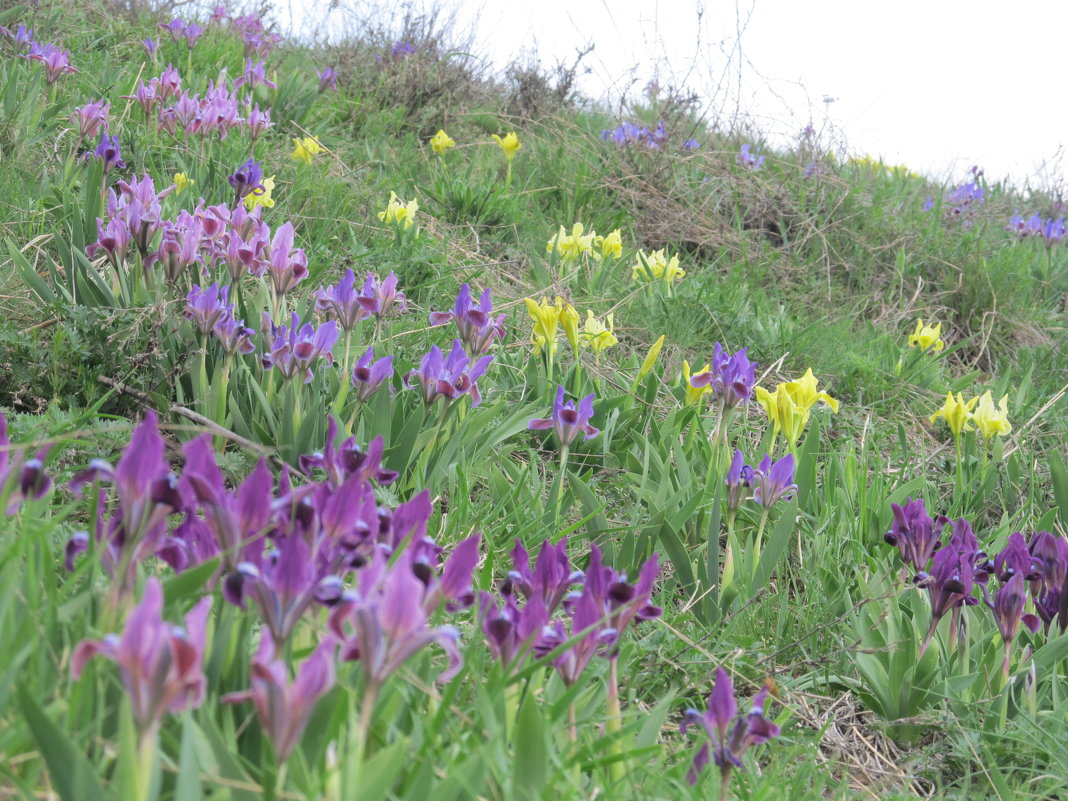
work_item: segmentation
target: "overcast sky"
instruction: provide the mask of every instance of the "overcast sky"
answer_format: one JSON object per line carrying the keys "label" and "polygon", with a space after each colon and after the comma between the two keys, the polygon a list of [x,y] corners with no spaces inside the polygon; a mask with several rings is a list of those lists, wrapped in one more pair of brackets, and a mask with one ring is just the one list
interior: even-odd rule
{"label": "overcast sky", "polygon": [[[1009,174],[1019,184],[1064,185],[1067,161],[1054,158],[1068,141],[1068,96],[1063,79],[1068,7],[1066,0],[1008,3],[977,0],[901,0],[889,4],[860,0],[544,0],[523,3],[442,0],[479,31],[477,45],[499,66],[535,44],[543,63],[572,58],[576,49],[590,42],[596,47],[583,63],[593,69],[583,80],[583,89],[591,96],[617,102],[621,91],[637,92],[651,77],[717,97],[717,107],[727,113],[742,110],[773,140],[793,135],[810,120],[820,128],[828,119],[843,133],[854,154],[868,154],[949,180],[962,179],[972,163],[984,167],[990,180]],[[300,8],[302,3],[323,8],[316,0],[283,0]]]}

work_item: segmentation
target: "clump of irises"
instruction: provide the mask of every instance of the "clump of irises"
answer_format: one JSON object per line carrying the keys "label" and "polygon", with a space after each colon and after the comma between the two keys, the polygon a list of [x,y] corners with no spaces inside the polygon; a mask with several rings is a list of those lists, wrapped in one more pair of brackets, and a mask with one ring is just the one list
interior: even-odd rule
{"label": "clump of irises", "polygon": [[1053,218],[1055,217],[1044,218],[1036,212],[1026,219],[1018,210],[1011,218],[1005,229],[1015,233],[1019,239],[1041,239],[1048,248],[1065,241],[1068,236],[1068,228],[1064,217]]}
{"label": "clump of irises", "polygon": [[[1019,532],[1013,533],[1002,550],[991,556],[981,549],[970,524],[965,518],[930,517],[923,500],[909,498],[903,505],[891,504],[894,522],[885,536],[886,541],[897,548],[904,566],[914,574],[911,582],[927,591],[930,603],[931,619],[920,649],[921,655],[930,644],[942,619],[948,615],[950,619],[948,645],[952,650],[965,629],[964,616],[966,608],[983,602],[993,613],[1004,647],[1002,678],[1007,681],[1011,665],[1011,646],[1023,627],[1033,634],[1042,629],[1048,637],[1052,629],[1062,634],[1068,627],[1068,544],[1063,537],[1043,531],[1034,533],[1028,540]],[[950,534],[944,542],[942,532],[948,525]],[[991,576],[996,581],[996,591],[991,586]],[[973,593],[977,586],[982,599]]]}
{"label": "clump of irises", "polygon": [[[958,221],[962,228],[969,229],[973,224],[980,208],[985,201],[985,190],[980,182],[984,171],[977,166],[972,166],[971,171],[972,177],[970,181],[962,182],[952,189],[946,192],[942,200],[942,208],[947,219]],[[925,211],[933,209],[936,201],[931,197],[927,197],[923,207]]]}

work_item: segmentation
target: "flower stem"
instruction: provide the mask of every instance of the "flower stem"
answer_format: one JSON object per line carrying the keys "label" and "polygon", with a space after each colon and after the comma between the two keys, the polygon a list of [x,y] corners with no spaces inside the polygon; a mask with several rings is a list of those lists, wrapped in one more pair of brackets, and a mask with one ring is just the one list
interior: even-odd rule
{"label": "flower stem", "polygon": [[[619,695],[618,676],[618,658],[613,657],[609,661],[610,665],[607,695],[607,709],[606,728],[609,735],[613,737],[610,747],[611,755],[621,757],[621,743],[618,736],[622,729],[622,718]],[[609,763],[609,776],[612,783],[617,784],[623,780],[626,772],[626,765],[622,759],[618,759]]]}
{"label": "flower stem", "polygon": [[569,446],[565,445],[561,449],[560,456],[559,473],[557,478],[554,508],[554,530],[559,531],[565,480],[569,454]]}

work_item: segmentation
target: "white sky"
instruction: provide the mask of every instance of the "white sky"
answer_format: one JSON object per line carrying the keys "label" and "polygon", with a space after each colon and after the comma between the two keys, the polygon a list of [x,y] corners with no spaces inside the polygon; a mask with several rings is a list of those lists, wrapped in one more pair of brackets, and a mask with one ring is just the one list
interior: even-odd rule
{"label": "white sky", "polygon": [[[583,63],[594,69],[581,84],[587,95],[617,101],[625,90],[635,95],[651,77],[709,96],[719,90],[717,106],[731,114],[737,107],[774,140],[795,135],[811,118],[818,129],[828,119],[845,137],[853,154],[865,153],[952,181],[962,180],[971,164],[983,166],[990,181],[1009,175],[1019,184],[1062,185],[1068,180],[1065,161],[1054,163],[1060,148],[1068,143],[1068,92],[1062,79],[1068,34],[1068,1],[1059,0],[1006,3],[989,0],[896,0],[892,3],[857,0],[539,0],[533,2],[442,0],[479,31],[477,46],[501,68],[518,53],[535,45],[543,63],[573,59],[576,49],[591,41],[596,47]],[[323,4],[315,0],[282,0],[280,6],[310,7],[304,25],[320,19]]]}

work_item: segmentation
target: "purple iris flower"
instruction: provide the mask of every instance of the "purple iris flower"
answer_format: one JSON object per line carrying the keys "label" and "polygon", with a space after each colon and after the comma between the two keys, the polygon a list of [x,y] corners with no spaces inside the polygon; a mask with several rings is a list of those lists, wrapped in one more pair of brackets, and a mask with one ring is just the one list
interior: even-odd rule
{"label": "purple iris flower", "polygon": [[222,317],[232,316],[233,304],[227,304],[229,287],[220,288],[216,282],[210,286],[202,289],[199,285],[194,284],[187,296],[187,304],[182,316],[194,323],[202,335],[208,335],[213,329]]}
{"label": "purple iris flower", "polygon": [[448,401],[454,400],[465,394],[470,394],[473,409],[481,403],[481,394],[477,382],[493,360],[494,356],[483,356],[477,360],[467,355],[461,342],[457,338],[447,358],[435,344],[421,361],[419,368],[410,372],[404,382],[407,387],[414,389],[417,385],[421,388],[424,404],[429,407],[440,397],[445,397]]}
{"label": "purple iris flower", "polygon": [[1066,232],[1065,219],[1061,218],[1056,219],[1050,218],[1042,225],[1041,235],[1047,247],[1051,247],[1065,239]]}
{"label": "purple iris flower", "polygon": [[743,144],[738,155],[736,157],[736,161],[738,165],[750,170],[754,171],[760,168],[765,160],[765,156],[759,153],[751,153],[751,145],[747,144]]}
{"label": "purple iris flower", "polygon": [[404,293],[397,290],[398,280],[395,274],[392,270],[384,280],[371,273],[367,274],[358,302],[372,315],[381,321],[395,310],[397,314],[405,312],[407,306],[407,299]]}
{"label": "purple iris flower", "polygon": [[81,72],[70,64],[70,52],[51,44],[46,44],[36,51],[32,49],[26,58],[41,63],[44,67],[45,71],[46,85],[51,86],[63,75]]}
{"label": "purple iris flower", "polygon": [[279,297],[308,276],[307,259],[303,249],[294,248],[294,231],[291,223],[287,222],[277,229],[271,242],[267,267],[276,296]]}
{"label": "purple iris flower", "polygon": [[417,52],[415,44],[409,41],[397,41],[393,46],[391,50],[391,54],[394,60],[401,60]]}
{"label": "purple iris flower", "polygon": [[121,156],[119,140],[117,136],[111,137],[105,133],[101,133],[101,138],[99,143],[92,154],[86,154],[87,159],[91,157],[102,162],[105,175],[113,168],[126,169],[126,165]]}
{"label": "purple iris flower", "polygon": [[892,503],[893,521],[890,530],[883,536],[887,543],[898,548],[903,562],[911,567],[917,573],[927,570],[928,563],[934,553],[941,545],[939,538],[940,527],[936,532],[935,522],[927,512],[923,499],[907,498],[904,506]]}
{"label": "purple iris flower", "polygon": [[158,79],[153,78],[153,82],[158,82],[158,89],[161,101],[165,101],[170,97],[178,95],[182,91],[181,82],[181,77],[174,65],[168,64],[167,68],[164,69]]}
{"label": "purple iris flower", "polygon": [[[105,502],[98,504],[97,538],[100,542],[101,559],[107,574],[118,581],[117,592],[121,595],[133,588],[138,564],[157,551],[167,527],[167,518],[184,507],[184,502],[177,490],[177,481],[164,459],[164,443],[158,429],[158,419],[150,409],[134,432],[115,468],[101,460],[94,460],[71,480],[69,487],[77,496],[87,484],[103,481],[112,484],[117,502],[104,525],[109,505]],[[72,557],[88,544],[87,535],[81,535],[68,555]],[[120,569],[125,569],[125,574],[119,575]]]}
{"label": "purple iris flower", "polygon": [[595,397],[593,393],[583,398],[576,407],[574,400],[564,401],[565,391],[561,384],[558,389],[550,418],[534,418],[528,424],[528,429],[535,430],[553,429],[560,448],[567,448],[582,433],[585,441],[599,434],[599,430],[588,424],[594,414],[593,401]]}
{"label": "purple iris flower", "polygon": [[507,669],[514,665],[521,665],[524,658],[532,651],[535,641],[549,621],[549,614],[539,596],[530,597],[521,608],[513,596],[505,596],[502,606],[489,592],[481,592],[479,596],[479,618],[484,636],[493,656]]}
{"label": "purple iris flower", "polygon": [[419,651],[433,643],[439,644],[449,658],[449,666],[439,675],[439,681],[448,681],[461,669],[463,660],[458,648],[459,631],[450,626],[430,627],[428,613],[425,607],[426,586],[417,577],[412,561],[412,549],[408,548],[391,564],[381,550],[376,550],[370,563],[358,573],[356,589],[345,593],[330,615],[328,623],[331,631],[341,642],[341,654],[343,661],[359,660],[364,671],[367,693],[373,698],[389,676]]}
{"label": "purple iris flower", "polygon": [[203,29],[199,25],[194,22],[191,22],[186,25],[182,33],[187,45],[190,49],[194,48],[198,40],[203,33]]}
{"label": "purple iris flower", "polygon": [[477,305],[473,303],[468,284],[463,283],[458,293],[453,312],[432,312],[429,316],[430,326],[443,325],[455,320],[462,341],[474,356],[486,352],[495,340],[503,339],[505,314],[492,317],[492,303],[489,289],[484,290]]}
{"label": "purple iris flower", "polygon": [[325,288],[321,287],[312,293],[315,299],[316,311],[330,319],[335,319],[344,331],[351,332],[359,322],[371,316],[370,312],[360,301],[360,296],[355,288],[355,275],[351,269],[347,269],[344,275],[336,284]]}
{"label": "purple iris flower", "polygon": [[755,371],[758,363],[749,361],[746,348],[742,348],[731,355],[717,342],[714,346],[714,354],[708,371],[694,375],[690,380],[691,386],[695,388],[710,386],[714,395],[720,400],[725,411],[730,410],[751,400],[755,383]]}
{"label": "purple iris flower", "polygon": [[368,346],[367,350],[355,364],[351,374],[351,381],[359,401],[365,402],[393,377],[393,357],[388,355],[375,361],[372,347]]}
{"label": "purple iris flower", "polygon": [[[978,553],[975,538],[967,521],[962,518],[952,522],[953,532],[948,542],[935,552],[930,573],[920,572],[916,578],[917,583],[927,588],[931,604],[931,622],[926,636],[921,646],[920,655],[926,650],[942,617],[952,609],[955,623],[961,607],[965,605],[975,605],[978,601],[971,594],[976,575],[975,564]],[[941,523],[947,519],[940,516],[937,522]]]}
{"label": "purple iris flower", "polygon": [[766,454],[758,465],[752,472],[753,500],[768,510],[780,499],[789,500],[797,490],[797,486],[794,481],[795,464],[793,454],[789,454],[773,463],[770,455]]}
{"label": "purple iris flower", "polygon": [[82,640],[75,649],[71,661],[71,671],[74,678],[79,678],[87,662],[93,657],[99,655],[114,661],[119,667],[136,726],[142,738],[153,736],[164,714],[198,707],[203,701],[206,683],[203,668],[206,622],[212,606],[211,596],[202,598],[185,617],[184,626],[175,626],[162,620],[163,592],[159,579],[153,576],[147,580],[142,600],[130,614],[121,637],[111,634],[100,640]]}
{"label": "purple iris flower", "polygon": [[727,487],[727,506],[729,515],[733,515],[741,505],[753,484],[754,472],[752,467],[744,463],[744,458],[742,452],[736,449],[725,478],[725,483]]}
{"label": "purple iris flower", "polygon": [[200,220],[183,211],[175,222],[163,221],[161,228],[162,234],[158,250],[148,259],[149,264],[159,263],[163,265],[165,276],[172,282],[177,281],[191,266],[202,262],[201,246],[202,224]]}
{"label": "purple iris flower", "polygon": [[234,87],[246,86],[251,91],[261,85],[271,89],[277,89],[277,85],[268,79],[265,72],[265,64],[262,59],[254,63],[251,58],[246,58],[245,70],[243,75],[237,77],[234,81]]}
{"label": "purple iris flower", "polygon": [[123,99],[133,99],[139,106],[146,117],[150,116],[155,108],[160,99],[157,92],[159,82],[157,78],[154,78],[146,84],[143,80],[139,79],[133,95],[126,96],[122,96]]}
{"label": "purple iris flower", "polygon": [[327,66],[320,72],[316,73],[319,83],[319,89],[320,93],[330,90],[337,90],[337,73],[331,66]]}
{"label": "purple iris flower", "polygon": [[168,23],[160,23],[158,27],[171,34],[172,41],[176,43],[184,34],[186,26],[182,19],[175,17]]}
{"label": "purple iris flower", "polygon": [[263,174],[259,163],[250,158],[247,162],[239,167],[227,179],[236,194],[235,206],[247,195],[258,190],[262,191],[262,184]]}
{"label": "purple iris flower", "polygon": [[[335,321],[329,321],[316,328],[310,323],[300,324],[300,317],[293,311],[291,326],[269,324],[273,339],[270,351],[264,354],[261,359],[264,369],[277,368],[286,381],[299,376],[305,384],[311,382],[313,375],[311,366],[320,359],[324,360],[329,364],[333,364],[333,355],[331,349],[338,339],[338,330]],[[264,312],[265,322],[269,322],[269,316]]]}
{"label": "purple iris flower", "polygon": [[71,116],[72,122],[78,125],[80,138],[94,138],[102,129],[106,131],[108,126],[108,116],[110,103],[102,101],[88,103],[75,108]]}
{"label": "purple iris flower", "polygon": [[245,124],[247,125],[251,139],[254,141],[265,131],[274,126],[274,124],[271,120],[271,108],[261,111],[257,103],[248,114]]}
{"label": "purple iris flower", "polygon": [[298,669],[295,679],[291,683],[286,662],[275,657],[275,646],[270,637],[261,637],[260,649],[253,659],[250,674],[251,688],[246,691],[227,694],[220,699],[223,703],[254,702],[261,727],[273,745],[278,762],[283,764],[299,742],[317,703],[335,684],[334,653],[338,645],[330,638],[324,639]]}
{"label": "purple iris flower", "polygon": [[[381,486],[387,486],[398,478],[399,474],[395,471],[383,469],[382,464],[384,444],[381,436],[374,438],[364,451],[357,445],[355,437],[351,436],[338,446],[334,445],[337,435],[337,422],[332,414],[328,418],[328,427],[324,451],[308,455],[302,455],[299,460],[300,468],[309,475],[315,469],[322,469],[332,487],[339,487],[351,478],[356,477],[361,481],[373,480]],[[428,518],[430,511],[429,506],[425,512]]]}
{"label": "purple iris flower", "polygon": [[160,43],[159,39],[148,38],[141,40],[141,42],[148,56],[154,61],[155,61]]}
{"label": "purple iris flower", "polygon": [[1000,633],[1005,643],[1010,643],[1016,636],[1020,629],[1021,624],[1025,625],[1032,633],[1036,633],[1041,626],[1040,620],[1035,614],[1025,613],[1027,585],[1023,573],[1016,573],[1004,583],[991,599],[986,586],[982,587],[985,602],[993,612]]}
{"label": "purple iris flower", "polygon": [[701,148],[700,144],[697,140],[693,139],[689,139],[684,142],[682,146],[684,150],[689,151],[695,151]]}
{"label": "purple iris flower", "polygon": [[49,448],[42,448],[34,458],[23,460],[22,449],[12,449],[7,434],[7,422],[5,416],[0,412],[0,511],[8,515],[14,515],[22,501],[41,499],[51,488],[54,483],[44,470],[43,464]]}
{"label": "purple iris flower", "polygon": [[244,325],[243,321],[235,319],[232,313],[227,313],[218,318],[212,329],[212,333],[216,336],[227,354],[236,354],[247,355],[255,351],[255,346],[251,338],[256,334],[254,330]]}
{"label": "purple iris flower", "polygon": [[633,620],[644,621],[660,618],[662,612],[661,608],[651,604],[650,600],[659,571],[658,554],[654,553],[640,568],[638,580],[635,584],[628,583],[626,573],[620,573],[603,563],[601,551],[596,545],[592,545],[590,562],[585,575],[584,592],[589,591],[596,600],[612,633],[606,640],[606,657],[613,659],[618,656],[618,643],[623,632]]}
{"label": "purple iris flower", "polygon": [[780,727],[765,718],[765,708],[770,689],[766,685],[752,698],[749,714],[736,720],[737,708],[732,681],[723,668],[719,666],[706,711],[702,713],[695,709],[687,709],[680,730],[684,735],[689,727],[694,726],[703,729],[711,742],[704,744],[698,752],[687,775],[689,784],[695,784],[704,768],[711,759],[719,769],[725,798],[731,769],[743,767],[742,756],[750,746],[763,744],[780,734]]}
{"label": "purple iris flower", "polygon": [[1055,617],[1062,632],[1068,627],[1068,542],[1064,537],[1043,531],[1033,535],[1028,546],[1040,577],[1031,581],[1030,587],[1036,610],[1048,631]]}
{"label": "purple iris flower", "polygon": [[549,615],[559,608],[574,586],[582,584],[586,573],[572,567],[567,551],[567,540],[565,536],[555,545],[549,540],[543,541],[532,571],[528,552],[518,538],[510,555],[514,566],[502,590],[506,596],[519,592],[527,602],[538,599]]}

